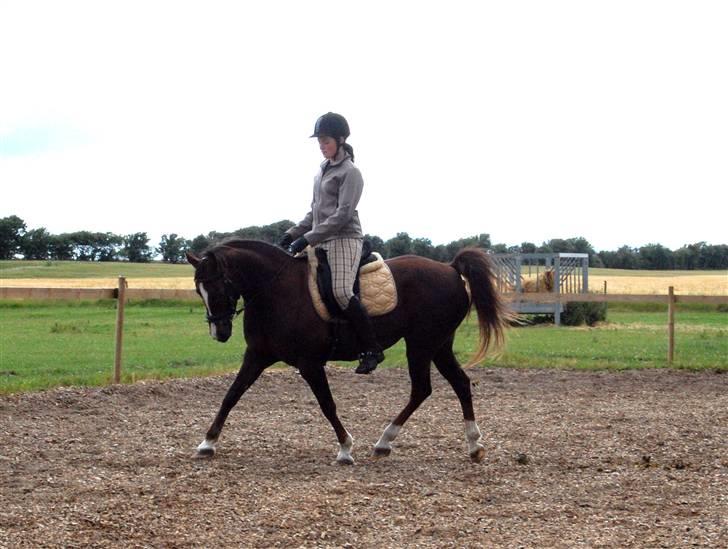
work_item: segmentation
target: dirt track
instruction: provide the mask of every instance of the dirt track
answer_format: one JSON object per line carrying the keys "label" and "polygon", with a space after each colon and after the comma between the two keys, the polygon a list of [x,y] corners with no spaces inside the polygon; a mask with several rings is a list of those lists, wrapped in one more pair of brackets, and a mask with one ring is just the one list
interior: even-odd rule
{"label": "dirt track", "polygon": [[616,373],[522,370],[471,370],[477,414],[488,455],[482,464],[469,463],[458,402],[449,387],[433,371],[434,393],[402,431],[389,458],[376,461],[368,455],[384,427],[405,402],[409,387],[404,370],[383,370],[367,378],[333,367],[329,375],[342,419],[356,440],[354,467],[332,465],[337,449],[333,434],[304,382],[291,370],[266,372],[232,413],[213,461],[190,460],[229,384],[231,376],[94,389],[66,389],[0,398],[0,547],[79,546],[138,547],[345,547],[521,547],[728,547],[728,375],[658,371]]}

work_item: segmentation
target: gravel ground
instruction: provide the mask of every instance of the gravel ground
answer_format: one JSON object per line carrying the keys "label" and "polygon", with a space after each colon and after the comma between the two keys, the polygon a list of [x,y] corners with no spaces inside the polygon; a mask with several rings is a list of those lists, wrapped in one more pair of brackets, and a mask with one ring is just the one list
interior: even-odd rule
{"label": "gravel ground", "polygon": [[330,367],[330,379],[342,419],[355,439],[356,466],[335,466],[336,440],[307,386],[292,369],[267,371],[232,412],[213,460],[191,460],[232,378],[227,376],[90,389],[60,389],[41,393],[0,397],[0,547],[602,547],[728,547],[728,375],[658,370],[619,372],[579,372],[564,370],[471,369],[473,382],[476,412],[488,455],[480,465],[468,460],[459,403],[449,387],[433,370],[434,393],[400,433],[390,457],[376,461],[369,454],[385,425],[405,403],[409,389],[406,370],[380,370],[370,377],[356,376],[350,370]]}

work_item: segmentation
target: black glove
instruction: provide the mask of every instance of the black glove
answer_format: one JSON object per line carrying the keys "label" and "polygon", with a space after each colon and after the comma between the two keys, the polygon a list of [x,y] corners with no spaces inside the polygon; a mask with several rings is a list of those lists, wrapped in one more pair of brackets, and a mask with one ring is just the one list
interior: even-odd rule
{"label": "black glove", "polygon": [[305,237],[302,236],[292,242],[288,248],[288,252],[295,255],[304,250],[309,244]]}
{"label": "black glove", "polygon": [[292,243],[293,239],[292,235],[286,232],[279,242],[280,247],[285,249]]}

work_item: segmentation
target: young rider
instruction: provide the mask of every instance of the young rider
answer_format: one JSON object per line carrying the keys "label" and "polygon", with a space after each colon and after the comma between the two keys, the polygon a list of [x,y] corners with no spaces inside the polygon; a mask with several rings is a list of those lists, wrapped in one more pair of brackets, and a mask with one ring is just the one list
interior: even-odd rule
{"label": "young rider", "polygon": [[354,150],[346,141],[350,134],[349,126],[345,118],[339,114],[328,112],[317,119],[312,137],[318,138],[320,149],[325,159],[314,180],[313,197],[310,210],[301,222],[287,231],[279,244],[295,255],[309,245],[326,250],[332,276],[334,297],[356,334],[360,347],[359,364],[355,373],[367,374],[373,371],[384,358],[383,352],[377,343],[369,316],[353,291],[353,287],[362,253],[363,233],[356,208],[362,194],[363,180],[360,171],[354,164]]}

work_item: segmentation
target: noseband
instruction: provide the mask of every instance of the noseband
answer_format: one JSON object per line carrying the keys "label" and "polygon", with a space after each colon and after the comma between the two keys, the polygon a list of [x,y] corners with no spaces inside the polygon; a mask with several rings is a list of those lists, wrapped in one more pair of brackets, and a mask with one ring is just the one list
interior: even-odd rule
{"label": "noseband", "polygon": [[230,321],[230,322],[244,310],[244,306],[239,309],[236,308],[237,302],[240,296],[240,292],[235,289],[232,283],[227,277],[222,274],[218,274],[214,276],[206,279],[197,279],[197,283],[207,283],[216,282],[222,279],[225,291],[225,295],[228,300],[228,310],[222,313],[216,315],[206,314],[206,319],[208,323],[217,323],[223,321]]}

